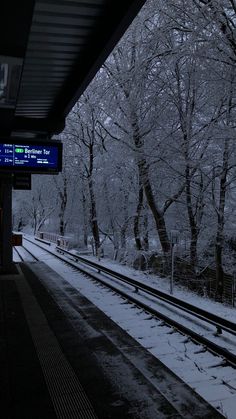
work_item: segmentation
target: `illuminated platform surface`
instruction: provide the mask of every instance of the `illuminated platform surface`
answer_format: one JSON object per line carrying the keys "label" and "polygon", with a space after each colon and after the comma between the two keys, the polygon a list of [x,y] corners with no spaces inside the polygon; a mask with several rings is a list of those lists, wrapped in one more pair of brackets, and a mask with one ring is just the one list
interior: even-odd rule
{"label": "illuminated platform surface", "polygon": [[49,419],[57,418],[80,419],[93,418],[106,419],[147,418],[151,419],[172,418],[221,418],[222,416],[210,406],[154,357],[82,295],[42,262],[15,265],[17,269],[10,275],[0,275],[0,308],[1,330],[0,360],[1,366],[0,386],[2,390],[1,417],[5,419]]}

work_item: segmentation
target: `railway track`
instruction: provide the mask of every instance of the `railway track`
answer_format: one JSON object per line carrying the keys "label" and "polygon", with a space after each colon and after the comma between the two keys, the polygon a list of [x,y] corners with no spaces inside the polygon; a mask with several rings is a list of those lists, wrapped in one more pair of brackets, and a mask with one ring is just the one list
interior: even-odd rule
{"label": "railway track", "polygon": [[[81,339],[85,339],[85,346],[96,360],[98,366],[109,381],[109,387],[117,392],[119,401],[124,397],[132,400],[131,405],[132,409],[137,408],[136,400],[142,400],[139,410],[141,417],[158,417],[159,394],[161,396],[162,406],[169,415],[173,411],[179,414],[173,416],[189,419],[210,418],[222,417],[223,410],[219,404],[213,404],[214,411],[209,408],[209,404],[204,404],[191,386],[186,385],[178,374],[161,360],[157,355],[151,352],[142,338],[148,333],[154,338],[156,349],[160,351],[160,340],[166,339],[168,350],[174,354],[176,350],[174,343],[178,341],[186,342],[187,339],[160,320],[151,316],[144,310],[104,285],[96,283],[90,275],[78,272],[78,268],[72,265],[77,263],[73,261],[64,261],[65,257],[59,254],[58,260],[43,249],[39,249],[30,244],[29,250],[36,254],[43,263],[31,264],[21,264],[21,269],[25,274],[29,284],[45,313],[52,328],[55,320],[56,330],[60,334],[58,327],[58,313],[62,313],[66,316],[66,335],[68,339],[68,325],[78,334],[73,345],[73,353],[77,352],[74,345],[81,347]],[[146,403],[150,410],[153,402],[154,415],[144,416]],[[191,342],[182,344],[196,351],[200,348]],[[139,339],[133,335],[134,324],[140,329]],[[209,353],[206,360],[212,364],[215,363],[215,357]],[[111,312],[116,313],[118,317],[112,317]],[[122,326],[120,322],[122,318],[126,324]],[[198,354],[199,360],[206,354]],[[92,360],[93,369],[92,374],[96,374]],[[94,268],[93,273],[100,275]],[[62,329],[62,338],[65,335]],[[166,417],[160,413],[160,417]]]}
{"label": "railway track", "polygon": [[[23,238],[27,241],[49,253],[74,269],[82,273],[118,294],[123,298],[143,309],[148,314],[156,318],[193,341],[201,346],[203,352],[208,351],[221,358],[222,365],[229,365],[236,368],[236,342],[235,338],[236,332],[236,327],[235,323],[231,322],[176,298],[122,274],[115,272],[111,269],[60,248],[56,247],[57,253],[56,253],[40,244],[36,243],[28,238]],[[165,313],[156,306],[155,301],[163,306],[168,307],[172,310],[177,310],[178,317],[181,317],[181,312],[184,317],[188,316],[190,322],[201,322],[204,331],[205,325],[215,328],[210,338],[205,336],[201,333],[194,331],[192,327],[186,327],[185,322],[178,321],[174,318]],[[232,339],[232,345],[234,352],[224,347],[225,339]],[[218,342],[214,342],[217,338]]]}
{"label": "railway track", "polygon": [[39,261],[39,259],[30,251],[24,246],[15,246],[14,249],[15,254],[17,255],[21,262],[22,261]]}

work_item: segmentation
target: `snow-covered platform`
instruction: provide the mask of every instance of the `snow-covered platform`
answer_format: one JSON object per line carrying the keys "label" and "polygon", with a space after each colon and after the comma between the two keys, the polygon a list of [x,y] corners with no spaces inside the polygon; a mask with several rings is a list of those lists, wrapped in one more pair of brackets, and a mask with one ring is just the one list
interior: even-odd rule
{"label": "snow-covered platform", "polygon": [[38,418],[83,419],[89,418],[109,419],[119,419],[204,418],[215,419],[223,417],[166,367],[66,281],[42,262],[16,264],[17,270],[9,275],[0,275],[0,305],[1,335],[0,356],[1,370],[0,379],[2,395],[1,406],[1,416],[5,419],[34,419]]}

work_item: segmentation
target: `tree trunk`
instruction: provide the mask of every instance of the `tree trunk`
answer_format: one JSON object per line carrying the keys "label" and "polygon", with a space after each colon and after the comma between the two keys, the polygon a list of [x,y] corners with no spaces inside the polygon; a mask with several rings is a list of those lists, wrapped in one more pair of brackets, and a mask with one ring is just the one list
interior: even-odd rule
{"label": "tree trunk", "polygon": [[145,251],[148,251],[149,249],[149,240],[148,223],[148,215],[146,212],[144,215],[143,227],[144,231],[143,238],[143,247]]}
{"label": "tree trunk", "polygon": [[143,205],[143,188],[140,184],[139,186],[138,203],[137,205],[136,212],[134,219],[134,226],[133,228],[135,241],[137,250],[139,251],[142,250],[142,246],[140,228],[140,218]]}
{"label": "tree trunk", "polygon": [[37,223],[38,225],[37,220],[37,212],[34,208],[33,213],[33,223],[34,235],[36,234],[37,230]]}
{"label": "tree trunk", "polygon": [[89,155],[88,184],[90,199],[90,218],[91,228],[93,236],[95,249],[95,255],[99,257],[100,241],[99,230],[98,226],[97,215],[96,203],[94,191],[93,177],[94,161],[94,132],[90,140],[91,141],[89,145]]}
{"label": "tree trunk", "polygon": [[217,220],[217,229],[215,249],[216,276],[216,298],[222,299],[224,288],[224,273],[222,263],[222,254],[223,248],[224,236],[223,231],[224,233],[225,213],[225,203],[226,193],[227,185],[226,187],[227,178],[228,164],[229,154],[228,145],[228,141],[226,138],[224,145],[222,172],[220,180],[220,192],[218,213]]}
{"label": "tree trunk", "polygon": [[125,250],[126,248],[126,227],[124,226],[122,226],[120,233],[121,245],[121,249]]}
{"label": "tree trunk", "polygon": [[114,249],[114,254],[113,259],[116,260],[118,254],[119,246],[119,235],[118,233],[115,225],[113,213],[110,206],[108,190],[107,183],[105,179],[104,183],[104,187],[106,199],[106,206],[109,217],[109,223],[108,221],[109,228],[111,228],[113,239],[112,241]]}
{"label": "tree trunk", "polygon": [[67,179],[65,175],[63,177],[63,187],[62,192],[61,190],[59,194],[60,198],[60,203],[59,222],[59,231],[61,236],[64,236],[65,232],[66,225],[65,218],[65,213],[67,205],[68,196],[67,195]]}
{"label": "tree trunk", "polygon": [[23,225],[22,217],[21,217],[18,222],[17,231],[20,231],[18,232],[22,231]]}
{"label": "tree trunk", "polygon": [[146,199],[154,218],[161,246],[164,254],[170,253],[170,242],[168,236],[164,217],[163,215],[156,205],[151,185],[148,173],[147,165],[145,160],[141,159],[139,162],[140,177],[144,186],[145,196],[146,194]]}
{"label": "tree trunk", "polygon": [[162,250],[166,256],[170,251],[170,242],[168,236],[164,217],[163,213],[159,210],[157,205],[156,205],[149,176],[148,169],[148,165],[144,156],[143,147],[143,140],[139,134],[139,129],[136,115],[134,115],[133,130],[133,138],[137,151],[137,158],[139,174],[140,181],[143,186],[146,198],[147,203],[149,206],[154,218]]}
{"label": "tree trunk", "polygon": [[94,240],[95,250],[95,254],[97,257],[99,253],[100,241],[99,231],[97,219],[97,214],[95,198],[92,178],[90,178],[89,181],[90,201],[91,208],[90,212],[91,228]]}
{"label": "tree trunk", "polygon": [[197,262],[197,245],[199,232],[193,211],[192,196],[191,186],[190,169],[188,164],[187,163],[185,171],[186,189],[186,200],[188,216],[191,236],[190,237],[190,260],[193,270],[195,270]]}
{"label": "tree trunk", "polygon": [[215,252],[216,272],[216,292],[215,299],[218,300],[222,301],[223,294],[224,288],[224,273],[222,265],[222,248],[221,241],[220,237],[217,232],[216,243],[215,248]]}
{"label": "tree trunk", "polygon": [[60,222],[59,230],[59,234],[62,236],[64,236],[64,231],[65,231],[64,227],[64,223],[62,219]]}
{"label": "tree trunk", "polygon": [[126,242],[127,240],[126,235],[129,224],[128,209],[128,203],[129,195],[125,190],[124,192],[124,203],[123,207],[124,221],[122,226],[121,227],[120,233],[121,247],[122,249],[126,249]]}
{"label": "tree trunk", "polygon": [[194,272],[197,264],[198,257],[197,256],[197,250],[198,236],[198,232],[194,226],[192,226],[191,229],[190,250],[190,261]]}
{"label": "tree trunk", "polygon": [[88,221],[87,208],[87,204],[86,197],[84,189],[82,191],[82,200],[83,218],[83,243],[86,248],[88,247]]}

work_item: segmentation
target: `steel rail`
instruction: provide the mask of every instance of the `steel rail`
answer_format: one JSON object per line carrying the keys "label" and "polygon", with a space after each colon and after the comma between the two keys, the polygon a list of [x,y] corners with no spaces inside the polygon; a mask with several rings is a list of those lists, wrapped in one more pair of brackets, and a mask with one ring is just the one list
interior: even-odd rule
{"label": "steel rail", "polygon": [[33,258],[37,261],[39,261],[39,259],[31,252],[24,246],[20,246],[24,248],[23,249],[27,251],[31,256]]}
{"label": "steel rail", "polygon": [[[222,357],[225,363],[227,363],[236,368],[236,355],[235,355],[224,348],[215,343],[185,326],[170,318],[164,314],[153,308],[149,305],[141,301],[136,297],[130,295],[111,284],[107,283],[106,279],[98,278],[96,274],[89,271],[89,272],[84,268],[67,259],[61,255],[59,256],[50,250],[27,238],[24,238],[28,241],[44,250],[65,263],[80,271],[109,288],[143,309],[149,314],[151,314],[157,318],[162,320],[179,332],[191,338],[195,342],[203,346],[205,351],[206,349],[215,355]],[[142,284],[135,280],[129,281],[128,277],[122,274],[117,273],[94,262],[86,261],[86,265],[96,269],[107,273],[110,275],[110,271],[114,274],[113,277],[120,280],[119,276],[124,277],[123,282],[136,287],[136,282],[140,289],[142,289]],[[63,249],[58,249],[62,252],[68,253],[79,260],[84,259]],[[207,317],[201,320],[208,322]],[[150,294],[158,297],[155,292]],[[152,288],[145,285],[145,289],[147,287],[154,291]],[[170,305],[175,305],[170,301],[168,301]]]}
{"label": "steel rail", "polygon": [[102,265],[92,261],[90,261],[83,257],[70,252],[64,249],[57,246],[56,249],[60,252],[68,255],[74,259],[75,261],[79,261],[91,267],[95,268],[99,272],[103,272],[134,287],[136,291],[141,290],[168,303],[170,303],[174,306],[201,320],[211,324],[217,329],[217,333],[220,334],[223,330],[231,334],[236,336],[236,324],[226,319],[222,319],[222,318],[216,315],[177,298],[172,295],[166,293],[147,285],[142,283],[123,274],[114,271]]}
{"label": "steel rail", "polygon": [[18,250],[17,248],[16,250],[16,246],[14,246],[14,250],[19,257],[21,261],[25,261],[24,260],[22,256]]}
{"label": "steel rail", "polygon": [[79,261],[91,267],[95,268],[99,272],[103,272],[109,275],[130,285],[134,286],[136,291],[140,290],[171,304],[176,307],[201,320],[211,324],[216,328],[218,334],[221,334],[223,330],[231,334],[236,336],[236,324],[226,319],[222,319],[222,318],[216,315],[177,298],[172,295],[166,293],[147,285],[142,283],[123,274],[114,271],[102,265],[92,261],[90,261],[83,257],[70,252],[64,249],[57,246],[56,249],[62,253],[67,254],[71,257],[76,261]]}
{"label": "steel rail", "polygon": [[[38,261],[40,260],[31,252],[26,248],[24,246],[18,246],[21,247],[35,260]],[[18,249],[17,250],[16,246],[14,246],[14,249],[19,257],[20,257],[21,261],[24,261],[24,256],[22,256]]]}
{"label": "steel rail", "polygon": [[135,287],[136,290],[141,290],[166,302],[198,318],[211,324],[216,327],[218,334],[222,334],[222,330],[227,331],[227,332],[236,336],[236,324],[226,319],[222,319],[222,318],[199,307],[193,305],[177,298],[172,295],[166,293],[156,289],[152,287],[142,283],[123,274],[114,271],[93,261],[89,261],[81,256],[74,254],[57,246],[56,249],[63,253],[67,254],[74,259],[82,262],[83,263],[96,269],[100,272],[104,272],[115,278]]}

